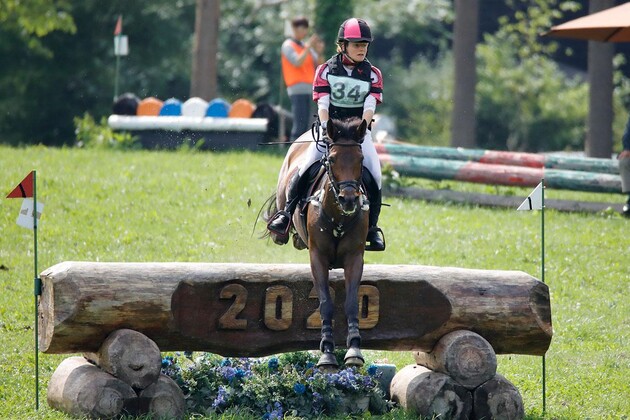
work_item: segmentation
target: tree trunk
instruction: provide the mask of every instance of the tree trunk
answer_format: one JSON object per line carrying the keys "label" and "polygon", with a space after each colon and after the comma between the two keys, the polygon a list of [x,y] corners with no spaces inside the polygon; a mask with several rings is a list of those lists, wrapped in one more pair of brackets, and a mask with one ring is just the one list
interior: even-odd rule
{"label": "tree trunk", "polygon": [[[39,348],[48,353],[96,351],[111,332],[123,328],[134,329],[152,339],[162,351],[177,350],[209,351],[227,356],[260,356],[283,352],[319,348],[321,320],[319,316],[317,295],[313,289],[310,266],[306,264],[134,263],[65,262],[54,266],[41,273],[43,285],[39,309],[40,313]],[[472,329],[489,341],[496,353],[544,354],[550,344],[552,329],[548,286],[525,273],[516,271],[482,270],[405,265],[366,265],[359,291],[360,321],[363,347],[386,350],[415,350],[430,351],[442,336],[454,330]],[[345,290],[342,270],[331,270],[331,286],[335,294],[335,340],[344,343],[346,332],[344,310]]]}
{"label": "tree trunk", "polygon": [[518,390],[513,384],[500,374],[494,375],[496,376],[474,390],[473,395],[473,418],[479,420],[485,419],[508,420],[519,420],[524,418],[524,408],[522,398]]}
{"label": "tree trunk", "polygon": [[118,416],[125,410],[134,411],[133,406],[136,402],[136,394],[129,385],[91,364],[84,357],[71,357],[66,359],[60,364],[51,377],[48,387],[47,398],[49,406],[76,417],[105,418],[112,418]]}
{"label": "tree trunk", "polygon": [[196,0],[195,30],[193,42],[191,84],[190,97],[200,97],[207,101],[214,99],[217,95],[217,65],[218,39],[220,15],[220,0]]}
{"label": "tree trunk", "polygon": [[[612,137],[613,109],[612,105],[613,89],[613,63],[614,47],[612,43],[588,41],[588,70],[589,92],[589,103],[588,128],[585,151],[587,156],[605,158],[610,159],[612,154]],[[615,6],[614,0],[590,0],[588,5],[590,14]]]}
{"label": "tree trunk", "polygon": [[140,413],[145,413],[157,418],[177,419],[183,418],[186,410],[185,398],[182,391],[176,383],[168,376],[161,374],[156,382],[139,393],[139,403]]}
{"label": "tree trunk", "polygon": [[476,116],[475,112],[476,70],[476,45],[478,34],[479,0],[455,0],[455,17],[453,39],[454,65],[454,105],[452,113],[451,134],[451,145],[455,147],[462,147],[471,148],[476,147]]}
{"label": "tree trunk", "polygon": [[144,389],[156,381],[160,375],[161,367],[161,358],[160,349],[151,339],[136,331],[128,329],[121,329],[113,332],[105,339],[98,352],[86,355],[88,359],[92,360],[102,369],[136,389]]}
{"label": "tree trunk", "polygon": [[431,418],[462,419],[468,420],[472,410],[472,396],[470,392],[447,375],[433,371],[418,365],[408,365],[396,374],[392,381],[390,391],[393,400],[406,409],[414,412],[423,417]]}
{"label": "tree trunk", "polygon": [[473,332],[465,330],[459,330],[448,334],[441,338],[430,353],[420,352],[415,352],[414,356],[417,363],[435,371],[447,374],[462,385],[471,390],[492,378],[496,375],[497,363],[496,356],[490,344],[481,336]]}

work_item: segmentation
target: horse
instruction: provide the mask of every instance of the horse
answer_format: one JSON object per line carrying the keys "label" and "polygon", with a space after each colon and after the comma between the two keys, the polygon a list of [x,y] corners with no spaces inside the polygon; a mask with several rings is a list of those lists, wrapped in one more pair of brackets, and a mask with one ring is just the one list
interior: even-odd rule
{"label": "horse", "polygon": [[[364,362],[360,349],[361,339],[358,320],[358,291],[363,273],[365,245],[368,228],[369,205],[362,185],[363,157],[361,146],[368,123],[355,117],[344,121],[329,120],[324,141],[316,140],[318,147],[323,148],[323,167],[311,190],[315,192],[293,214],[291,231],[294,246],[299,249],[308,248],[313,281],[319,297],[319,309],[322,321],[320,349],[322,353],[317,366],[334,370],[338,365],[334,353],[333,324],[334,306],[329,287],[329,269],[343,268],[346,294],[344,308],[348,324],[347,349],[344,359],[345,366],[362,366]],[[285,206],[287,184],[302,161],[309,144],[310,133],[305,133],[289,148],[279,174],[275,203],[272,201],[267,211],[269,215]],[[271,237],[277,244],[277,237],[276,233],[270,232]],[[317,137],[318,130],[313,130],[313,138]]]}

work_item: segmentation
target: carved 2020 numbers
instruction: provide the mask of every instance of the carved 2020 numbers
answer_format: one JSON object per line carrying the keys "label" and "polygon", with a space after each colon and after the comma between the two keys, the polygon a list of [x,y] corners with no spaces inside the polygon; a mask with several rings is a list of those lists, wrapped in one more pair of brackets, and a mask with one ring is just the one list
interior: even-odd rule
{"label": "carved 2020 numbers", "polygon": [[[287,330],[293,322],[293,292],[289,287],[282,285],[275,285],[267,288],[265,293],[264,308],[264,325],[271,330],[278,331]],[[247,304],[248,291],[242,284],[233,283],[227,285],[222,288],[219,295],[219,299],[235,299],[227,310],[219,319],[218,324],[219,329],[238,330],[243,330],[247,328],[247,320],[238,318],[239,314],[244,310]],[[359,290],[359,329],[371,329],[377,325],[379,318],[379,290],[373,285],[360,285]],[[321,329],[321,320],[318,307],[306,320],[306,329]],[[316,291],[313,287],[309,294],[309,299],[318,299]],[[334,302],[335,296],[334,291],[331,287],[331,296]]]}

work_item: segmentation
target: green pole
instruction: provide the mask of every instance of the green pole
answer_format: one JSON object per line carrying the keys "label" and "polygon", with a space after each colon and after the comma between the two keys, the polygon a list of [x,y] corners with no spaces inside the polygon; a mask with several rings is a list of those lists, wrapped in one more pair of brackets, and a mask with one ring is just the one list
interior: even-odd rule
{"label": "green pole", "polygon": [[34,345],[35,343],[35,384],[36,406],[36,410],[39,410],[39,368],[38,345],[38,298],[41,293],[41,280],[38,275],[38,269],[37,224],[37,216],[38,212],[37,205],[37,191],[36,172],[34,169],[33,174],[33,196],[34,206],[33,221],[34,243],[34,304],[35,324],[34,328],[35,332]]}
{"label": "green pole", "polygon": [[[541,181],[542,185],[541,194],[541,279],[544,284],[545,282],[545,244],[544,215],[545,203],[544,199],[545,183],[544,177]],[[546,363],[545,354],[542,357],[542,392],[543,412],[543,416],[546,411]]]}
{"label": "green pole", "polygon": [[[116,54],[116,65],[115,76],[114,97],[114,101],[118,97],[119,87],[119,81],[120,61],[120,54]],[[120,34],[115,37],[118,39],[118,44],[120,48]]]}

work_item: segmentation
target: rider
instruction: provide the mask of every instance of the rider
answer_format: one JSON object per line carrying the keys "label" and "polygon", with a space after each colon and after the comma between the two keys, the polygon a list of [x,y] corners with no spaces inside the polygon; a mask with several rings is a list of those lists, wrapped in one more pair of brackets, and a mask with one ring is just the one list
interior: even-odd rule
{"label": "rider", "polygon": [[[338,31],[337,54],[318,67],[313,85],[313,99],[318,103],[318,114],[324,134],[329,118],[344,119],[350,117],[359,117],[371,124],[377,103],[381,103],[383,82],[380,70],[370,64],[366,57],[372,37],[370,27],[363,19],[351,18],[343,22]],[[381,207],[381,169],[377,153],[373,143],[369,128],[362,143],[362,150],[364,157],[364,171],[363,180],[370,204],[369,219],[369,228],[366,240],[366,250],[381,251],[385,249],[385,243],[382,237],[382,231],[377,225]],[[305,162],[290,181],[287,194],[287,203],[284,210],[275,214],[268,224],[268,230],[283,235],[287,232],[291,221],[291,216],[307,186],[307,176],[303,176],[311,166],[321,160],[322,152],[314,142],[309,145]]]}

